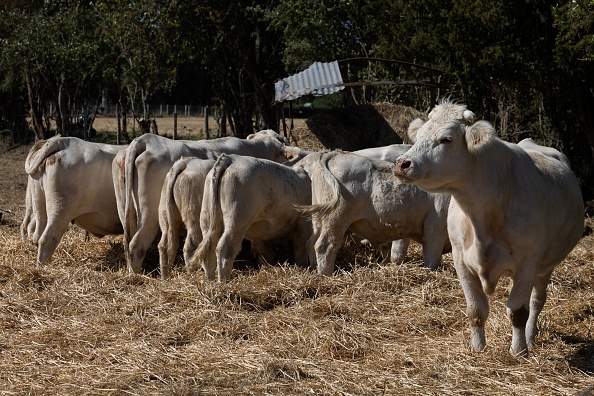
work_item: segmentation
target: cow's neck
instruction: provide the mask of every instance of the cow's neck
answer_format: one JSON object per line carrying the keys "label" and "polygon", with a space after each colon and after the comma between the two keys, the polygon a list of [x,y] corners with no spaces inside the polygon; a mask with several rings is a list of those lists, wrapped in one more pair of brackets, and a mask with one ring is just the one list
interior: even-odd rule
{"label": "cow's neck", "polygon": [[512,164],[514,153],[506,149],[505,144],[498,142],[471,161],[471,166],[467,167],[469,171],[451,193],[474,226],[478,229],[484,227],[492,228],[502,223],[506,217],[511,206],[511,192],[515,188],[516,180]]}

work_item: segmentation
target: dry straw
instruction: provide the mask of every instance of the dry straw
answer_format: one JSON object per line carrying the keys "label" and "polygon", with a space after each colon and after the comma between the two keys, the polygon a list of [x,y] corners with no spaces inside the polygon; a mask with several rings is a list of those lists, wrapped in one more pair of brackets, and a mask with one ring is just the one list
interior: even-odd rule
{"label": "dry straw", "polygon": [[[16,192],[14,202],[2,201],[2,208],[16,214],[3,218],[0,228],[0,394],[121,395],[383,395],[567,395],[592,394],[594,388],[593,299],[593,236],[586,236],[554,273],[549,289],[549,297],[539,322],[542,330],[528,359],[515,359],[509,356],[510,326],[505,316],[505,299],[509,291],[509,280],[504,279],[490,300],[492,308],[487,326],[487,349],[481,353],[470,351],[464,299],[448,254],[442,267],[434,273],[422,268],[420,246],[412,245],[408,262],[402,265],[380,265],[376,252],[349,242],[338,257],[338,274],[327,278],[286,263],[236,269],[228,285],[208,281],[202,273],[186,274],[179,259],[171,280],[163,281],[154,274],[129,275],[124,265],[121,237],[85,240],[85,234],[73,225],[65,235],[49,265],[35,267],[35,246],[20,239],[18,226],[23,213],[25,178],[21,171],[24,153],[2,151],[1,190]],[[148,254],[155,263],[155,251]]]}

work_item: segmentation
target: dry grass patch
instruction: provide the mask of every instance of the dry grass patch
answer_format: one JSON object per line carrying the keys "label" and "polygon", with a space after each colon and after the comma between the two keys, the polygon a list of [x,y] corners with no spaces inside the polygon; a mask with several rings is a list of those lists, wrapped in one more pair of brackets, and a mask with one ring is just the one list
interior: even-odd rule
{"label": "dry grass patch", "polygon": [[[50,266],[34,268],[35,247],[19,239],[16,228],[3,223],[0,252],[0,335],[0,381],[6,394],[261,394],[452,394],[576,394],[594,384],[591,332],[592,284],[590,253],[591,237],[587,237],[555,273],[550,289],[550,296],[540,320],[542,331],[536,348],[527,359],[512,359],[507,352],[511,336],[504,305],[509,288],[505,280],[491,299],[492,309],[487,328],[488,348],[482,353],[469,350],[464,298],[447,254],[443,269],[432,273],[420,267],[421,257],[419,246],[414,246],[410,262],[402,266],[373,264],[348,265],[335,277],[322,277],[291,265],[267,265],[257,269],[234,270],[232,281],[224,285],[209,281],[202,274],[186,275],[180,262],[171,280],[164,281],[151,275],[129,275],[123,265],[123,256],[112,255],[122,241],[117,236],[83,242],[84,233],[74,227],[68,231]],[[365,256],[365,250],[351,254]]]}
{"label": "dry grass patch", "polygon": [[4,175],[0,180],[1,191],[15,191],[14,199],[5,198],[3,209],[11,212],[0,223],[0,394],[121,395],[302,395],[576,395],[594,386],[593,297],[594,236],[586,236],[554,273],[549,289],[549,297],[539,321],[542,330],[535,348],[526,359],[513,359],[508,353],[512,330],[505,315],[505,300],[509,292],[509,282],[504,278],[491,300],[491,312],[487,325],[487,349],[481,353],[470,351],[464,298],[453,269],[450,255],[444,255],[444,266],[434,273],[420,267],[422,256],[418,245],[411,246],[410,261],[403,265],[380,265],[373,251],[349,245],[339,254],[337,276],[326,277],[286,264],[234,270],[232,280],[226,285],[208,281],[202,273],[187,275],[179,261],[172,278],[164,282],[154,274],[130,275],[125,268],[121,237],[84,240],[85,234],[73,225],[65,235],[50,264],[36,268],[36,247],[20,239],[18,227],[23,214],[25,177],[21,169],[27,151],[3,151],[0,159]]}

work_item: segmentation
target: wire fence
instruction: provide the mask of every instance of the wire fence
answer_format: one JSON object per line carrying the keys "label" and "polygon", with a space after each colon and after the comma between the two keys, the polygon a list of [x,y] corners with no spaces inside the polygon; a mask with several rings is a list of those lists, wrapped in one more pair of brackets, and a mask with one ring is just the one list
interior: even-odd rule
{"label": "wire fence", "polygon": [[[166,117],[172,117],[176,112],[178,117],[205,117],[208,112],[208,117],[212,117],[216,119],[220,118],[222,112],[220,108],[207,106],[183,105],[155,104],[157,105],[148,105],[148,114],[149,118]],[[108,116],[116,116],[116,104],[108,104],[104,106],[103,115]]]}

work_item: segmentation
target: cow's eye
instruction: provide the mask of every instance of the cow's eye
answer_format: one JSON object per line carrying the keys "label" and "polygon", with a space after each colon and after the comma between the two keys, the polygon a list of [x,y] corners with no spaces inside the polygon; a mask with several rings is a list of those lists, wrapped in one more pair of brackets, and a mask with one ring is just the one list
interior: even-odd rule
{"label": "cow's eye", "polygon": [[444,136],[446,137],[442,137],[439,141],[440,144],[444,144],[451,143],[453,140],[451,136]]}

